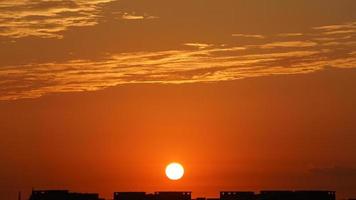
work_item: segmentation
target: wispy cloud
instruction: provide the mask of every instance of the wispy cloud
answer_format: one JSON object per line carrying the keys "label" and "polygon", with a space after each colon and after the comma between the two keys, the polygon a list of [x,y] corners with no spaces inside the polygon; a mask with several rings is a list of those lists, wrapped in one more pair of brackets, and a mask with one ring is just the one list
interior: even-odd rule
{"label": "wispy cloud", "polygon": [[317,30],[322,31],[322,34],[327,35],[339,35],[352,34],[356,34],[356,22],[350,22],[348,23],[331,25],[316,27],[313,29]]}
{"label": "wispy cloud", "polygon": [[342,36],[329,37],[334,40],[318,40],[325,37],[324,33],[330,29],[313,29],[306,40],[293,40],[296,38],[283,38],[283,41],[267,42],[240,46],[198,43],[200,42],[186,43],[181,46],[171,50],[148,52],[138,52],[111,54],[99,60],[70,60],[63,62],[34,63],[25,65],[3,66],[0,70],[0,100],[6,100],[39,97],[48,93],[86,91],[98,90],[122,84],[143,83],[170,83],[175,84],[182,83],[209,82],[222,81],[281,74],[297,74],[314,72],[328,67],[343,68],[356,68],[356,53],[356,36],[352,34],[346,34]]}
{"label": "wispy cloud", "polygon": [[313,29],[317,30],[328,31],[338,30],[347,29],[355,29],[356,25],[356,22],[347,22],[349,23],[338,24],[322,26],[314,27]]}
{"label": "wispy cloud", "polygon": [[141,15],[134,13],[132,13],[124,12],[121,17],[121,19],[128,20],[137,20],[152,19],[157,19],[160,17],[145,14]]}
{"label": "wispy cloud", "polygon": [[184,45],[186,46],[200,48],[198,49],[203,49],[215,46],[212,44],[198,43],[185,43]]}
{"label": "wispy cloud", "polygon": [[231,35],[234,37],[240,37],[249,38],[264,39],[265,37],[266,36],[255,34],[247,34],[235,33]]}
{"label": "wispy cloud", "polygon": [[86,1],[78,0],[70,0],[66,1],[58,0],[44,0],[40,1],[26,0],[14,0],[10,1],[0,1],[0,36],[16,38],[31,36],[54,38],[60,38],[63,36],[59,33],[66,30],[70,27],[92,26],[97,24],[101,8],[103,4],[106,4],[114,0],[90,0]]}
{"label": "wispy cloud", "polygon": [[312,47],[317,45],[317,43],[310,41],[285,41],[283,42],[274,42],[261,45],[261,48],[269,49],[274,48],[287,47],[291,48],[304,47]]}
{"label": "wispy cloud", "polygon": [[283,37],[292,37],[303,36],[303,33],[280,33],[282,34],[278,34],[278,36]]}

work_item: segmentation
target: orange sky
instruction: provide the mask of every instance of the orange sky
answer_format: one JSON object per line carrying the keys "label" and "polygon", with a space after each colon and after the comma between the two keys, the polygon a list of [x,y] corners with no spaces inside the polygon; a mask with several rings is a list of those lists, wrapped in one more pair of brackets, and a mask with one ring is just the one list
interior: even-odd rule
{"label": "orange sky", "polygon": [[[339,197],[355,197],[356,163],[355,153],[356,131],[356,91],[356,2],[352,0],[273,0],[269,1],[253,0],[205,0],[139,1],[135,0],[49,1],[0,1],[0,199],[14,200],[19,190],[29,192],[32,187],[40,189],[67,189],[86,192],[98,192],[104,197],[111,197],[113,191],[137,190],[146,191],[173,190],[193,190],[193,196],[217,196],[220,190],[303,189],[325,189],[336,190]],[[186,170],[185,178],[176,182],[169,181],[164,174],[165,165],[172,161],[182,162]]]}

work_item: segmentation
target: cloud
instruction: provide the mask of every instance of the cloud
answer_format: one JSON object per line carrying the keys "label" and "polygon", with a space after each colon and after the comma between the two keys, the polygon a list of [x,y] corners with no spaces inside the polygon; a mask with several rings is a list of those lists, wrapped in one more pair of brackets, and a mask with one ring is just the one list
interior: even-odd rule
{"label": "cloud", "polygon": [[138,15],[124,14],[123,16],[122,14],[122,19],[129,20],[140,20],[144,19],[144,16]]}
{"label": "cloud", "polygon": [[64,31],[71,27],[93,26],[97,24],[102,5],[110,2],[114,0],[92,0],[88,1],[76,0],[64,0],[66,1],[58,0],[16,0],[12,1],[0,1],[0,36],[16,38],[31,36],[34,36],[48,38],[62,38],[60,32]]}
{"label": "cloud", "polygon": [[323,26],[314,27],[313,29],[317,30],[326,31],[330,31],[346,29],[355,29],[356,27],[356,22],[347,22],[349,23],[338,24]]}
{"label": "cloud", "polygon": [[265,44],[260,46],[260,48],[269,49],[273,48],[290,47],[295,47],[293,48],[302,47],[312,47],[317,45],[317,43],[310,41],[285,41],[283,42],[274,42]]}
{"label": "cloud", "polygon": [[292,37],[303,36],[303,33],[280,33],[282,34],[278,34],[278,36],[283,37]]}
{"label": "cloud", "polygon": [[[0,36],[15,38],[19,38],[33,36],[44,38],[61,38],[63,37],[61,33],[72,27],[78,27],[93,26],[99,23],[99,20],[102,14],[103,6],[116,0],[89,0],[87,1],[81,0],[14,0],[12,1],[0,1]],[[145,14],[141,15],[119,11],[120,19],[127,20],[157,19],[158,17]]]}
{"label": "cloud", "polygon": [[126,12],[122,14],[121,19],[126,20],[138,20],[153,19],[157,19],[160,17],[148,15],[147,14],[141,15],[139,15],[135,13],[128,13]]}
{"label": "cloud", "polygon": [[198,49],[203,49],[215,46],[212,44],[198,43],[185,43],[184,45],[186,46],[200,48]]}
{"label": "cloud", "polygon": [[247,34],[235,33],[231,35],[234,37],[241,37],[250,38],[263,39],[266,37],[262,35],[252,34]]}
{"label": "cloud", "polygon": [[340,35],[351,34],[355,34],[356,32],[356,22],[347,22],[349,23],[331,25],[326,26],[314,27],[315,30],[322,31],[322,34],[327,35]]}
{"label": "cloud", "polygon": [[356,30],[337,30],[335,31],[329,31],[324,33],[325,35],[329,35],[344,34],[349,34],[356,33]]}
{"label": "cloud", "polygon": [[355,55],[356,49],[356,36],[352,34],[348,35],[329,37],[333,40],[319,40],[324,37],[324,32],[330,29],[322,29],[312,29],[311,33],[305,33],[307,40],[292,40],[295,38],[283,38],[283,41],[268,42],[266,41],[259,44],[250,44],[243,46],[230,45],[208,44],[196,42],[185,43],[178,47],[162,51],[147,51],[124,53],[113,53],[96,60],[88,60],[82,59],[59,62],[34,63],[23,65],[16,65],[2,66],[0,70],[0,100],[10,100],[26,98],[36,98],[50,93],[67,92],[94,91],[121,84],[150,83],[179,84],[183,83],[214,82],[283,74],[304,74],[322,70],[329,67],[340,68],[356,68],[356,59]]}

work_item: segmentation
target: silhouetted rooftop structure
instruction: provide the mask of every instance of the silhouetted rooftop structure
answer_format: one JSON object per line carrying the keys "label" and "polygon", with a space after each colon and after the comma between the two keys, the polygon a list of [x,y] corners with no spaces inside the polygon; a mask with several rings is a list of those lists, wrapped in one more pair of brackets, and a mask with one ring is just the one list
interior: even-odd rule
{"label": "silhouetted rooftop structure", "polygon": [[297,200],[335,200],[336,198],[336,193],[333,191],[295,191],[295,195]]}
{"label": "silhouetted rooftop structure", "polygon": [[114,192],[114,200],[146,200],[146,193],[144,192]]}
{"label": "silhouetted rooftop structure", "polygon": [[220,192],[220,200],[255,200],[256,198],[256,196],[254,192],[244,191],[224,191]]}
{"label": "silhouetted rooftop structure", "polygon": [[156,200],[191,200],[191,192],[155,192]]}
{"label": "silhouetted rooftop structure", "polygon": [[261,191],[258,199],[261,200],[295,200],[295,193],[292,191]]}
{"label": "silhouetted rooftop structure", "polygon": [[100,199],[98,194],[90,193],[72,193],[67,190],[33,190],[29,199],[30,200],[103,200],[101,199]]}
{"label": "silhouetted rooftop structure", "polygon": [[179,192],[176,191],[172,192],[156,192],[153,194],[147,194],[144,192],[114,192],[114,200],[191,200],[191,192]]}
{"label": "silhouetted rooftop structure", "polygon": [[262,191],[258,194],[257,194],[253,192],[233,191],[224,191],[220,192],[220,200],[335,200],[336,198],[335,192],[331,191]]}
{"label": "silhouetted rooftop structure", "polygon": [[220,200],[220,198],[210,198],[202,197],[198,197],[194,200]]}
{"label": "silhouetted rooftop structure", "polygon": [[[194,200],[336,200],[336,196],[334,191],[287,191],[261,191],[260,193],[256,193],[249,191],[224,191],[220,192],[220,198],[209,198],[201,197]],[[142,192],[114,192],[113,200],[192,200],[191,195],[193,193],[186,191],[166,191],[162,192],[157,192],[149,194]],[[101,200],[98,194],[90,193],[72,193],[67,190],[36,190],[32,192],[29,200]],[[356,200],[354,199],[348,199],[351,200]]]}

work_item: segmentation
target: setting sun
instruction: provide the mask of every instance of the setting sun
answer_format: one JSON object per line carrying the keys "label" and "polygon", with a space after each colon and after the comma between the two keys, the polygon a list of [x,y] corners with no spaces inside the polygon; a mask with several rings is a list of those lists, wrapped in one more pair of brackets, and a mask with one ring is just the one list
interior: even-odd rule
{"label": "setting sun", "polygon": [[178,180],[182,178],[184,174],[184,169],[182,165],[178,163],[169,163],[171,164],[167,165],[165,172],[166,172],[166,175],[169,179],[174,180]]}
{"label": "setting sun", "polygon": [[0,200],[356,200],[356,0],[109,0],[0,0]]}

